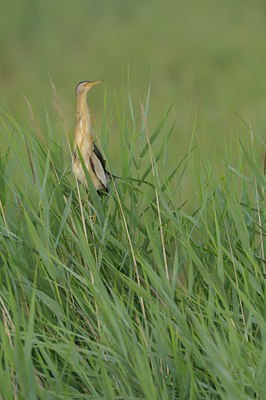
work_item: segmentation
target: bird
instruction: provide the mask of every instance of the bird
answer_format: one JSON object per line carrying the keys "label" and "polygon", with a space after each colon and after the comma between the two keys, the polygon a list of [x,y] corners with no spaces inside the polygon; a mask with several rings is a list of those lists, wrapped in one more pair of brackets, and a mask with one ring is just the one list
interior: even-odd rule
{"label": "bird", "polygon": [[94,81],[82,81],[77,84],[76,89],[76,96],[77,100],[76,111],[76,124],[74,140],[74,150],[72,158],[72,171],[77,180],[85,185],[87,182],[82,163],[80,158],[82,158],[91,180],[98,194],[108,193],[108,184],[112,178],[116,177],[106,170],[106,162],[99,149],[94,142],[94,132],[92,124],[92,120],[90,110],[87,101],[87,94],[93,87],[101,83],[103,80],[96,80]]}

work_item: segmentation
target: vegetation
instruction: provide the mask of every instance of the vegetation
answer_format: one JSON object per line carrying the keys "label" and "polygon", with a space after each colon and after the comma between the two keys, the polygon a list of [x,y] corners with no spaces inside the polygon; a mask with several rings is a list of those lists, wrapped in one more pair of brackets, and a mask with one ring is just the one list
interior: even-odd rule
{"label": "vegetation", "polygon": [[[10,0],[1,4],[0,23],[0,302],[0,400],[109,399],[188,400],[197,399],[265,399],[266,388],[265,257],[265,179],[263,168],[264,137],[266,124],[265,101],[266,86],[265,73],[265,1],[230,0],[216,1],[137,0],[133,1],[78,0],[74,2],[46,0]],[[88,180],[88,190],[76,184],[70,166],[74,128],[75,86],[80,80],[103,79],[106,83],[91,92],[88,99],[94,116],[98,142],[110,170],[122,178],[112,183],[110,194],[99,198]]]}
{"label": "vegetation", "polygon": [[[266,370],[265,341],[265,212],[264,193],[265,181],[260,164],[261,144],[251,133],[251,146],[239,144],[236,164],[231,164],[229,157],[218,172],[206,158],[198,162],[193,157],[194,139],[192,134],[190,147],[184,157],[168,175],[166,150],[168,141],[175,127],[166,130],[168,112],[155,129],[149,132],[148,100],[141,108],[141,127],[134,121],[133,102],[129,102],[132,130],[119,110],[116,119],[121,122],[121,180],[113,181],[111,193],[100,199],[88,180],[90,198],[83,187],[78,187],[71,174],[69,150],[64,150],[46,112],[46,126],[39,126],[31,109],[33,129],[26,128],[7,112],[2,111],[2,132],[9,137],[9,146],[0,158],[0,254],[1,272],[0,301],[1,314],[0,329],[0,393],[2,399],[200,399],[265,399],[265,374]],[[187,163],[194,165],[194,194],[186,202],[180,201]],[[103,124],[102,145],[108,161],[108,133]],[[91,217],[95,212],[98,217],[94,225]],[[64,124],[63,115],[57,102],[59,113]]]}

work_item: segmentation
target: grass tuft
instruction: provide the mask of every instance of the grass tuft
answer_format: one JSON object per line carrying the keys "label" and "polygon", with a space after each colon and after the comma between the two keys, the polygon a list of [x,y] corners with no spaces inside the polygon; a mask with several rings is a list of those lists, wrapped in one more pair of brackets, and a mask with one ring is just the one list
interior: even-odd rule
{"label": "grass tuft", "polygon": [[[193,138],[187,153],[171,172],[167,162],[167,144],[175,126],[167,127],[168,112],[150,133],[148,126],[149,91],[145,105],[141,107],[140,127],[135,119],[136,111],[129,95],[129,123],[117,110],[121,133],[121,181],[113,181],[111,193],[100,201],[90,183],[91,196],[75,182],[70,170],[70,144],[63,149],[53,131],[49,115],[45,110],[47,126],[40,126],[27,99],[34,131],[24,128],[11,114],[2,111],[2,126],[9,138],[9,149],[0,156],[0,310],[0,398],[5,399],[152,399],[237,399],[264,398],[266,365],[265,280],[265,176],[260,161],[260,145],[253,137],[252,145],[240,144],[237,165],[225,161],[219,171],[205,158],[198,163],[193,154]],[[184,185],[186,165],[194,161],[195,186],[191,198],[180,197]],[[56,106],[61,106],[52,82]],[[108,135],[108,123],[103,121],[103,132]],[[90,217],[95,212],[98,220],[93,225]],[[105,152],[108,141],[105,135],[102,139]],[[59,113],[67,139],[61,107]],[[106,118],[108,107],[105,95],[104,108]],[[133,135],[127,127],[127,123],[134,128]]]}

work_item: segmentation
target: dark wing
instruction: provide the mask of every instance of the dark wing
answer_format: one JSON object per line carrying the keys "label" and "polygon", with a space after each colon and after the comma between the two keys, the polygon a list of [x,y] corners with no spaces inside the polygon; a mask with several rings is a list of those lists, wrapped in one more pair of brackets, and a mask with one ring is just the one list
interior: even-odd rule
{"label": "dark wing", "polygon": [[108,190],[107,183],[107,176],[103,165],[102,164],[101,160],[99,159],[95,153],[96,152],[92,152],[90,156],[90,162],[92,169],[94,173],[101,183],[103,187],[107,190]]}
{"label": "dark wing", "polygon": [[97,157],[100,161],[105,172],[105,168],[106,162],[101,153],[98,147],[94,144],[94,148],[93,150]]}
{"label": "dark wing", "polygon": [[105,165],[106,167],[106,162],[97,146],[94,143],[94,150],[93,150],[95,154],[100,161],[106,174],[108,182],[109,180],[110,182],[111,178],[115,179],[118,178],[118,177],[112,174],[106,170]]}

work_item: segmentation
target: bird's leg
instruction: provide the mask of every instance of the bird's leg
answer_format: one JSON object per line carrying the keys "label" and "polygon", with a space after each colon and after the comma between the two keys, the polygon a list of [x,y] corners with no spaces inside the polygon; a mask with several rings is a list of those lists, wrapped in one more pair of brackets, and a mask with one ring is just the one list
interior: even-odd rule
{"label": "bird's leg", "polygon": [[[95,224],[97,220],[97,215],[94,211],[94,213],[89,215],[89,219],[91,220],[93,224]],[[82,199],[81,202],[82,207],[84,207],[85,209],[86,204],[86,200],[84,199]],[[79,204],[78,205],[77,203],[76,209],[81,206]]]}
{"label": "bird's leg", "polygon": [[75,209],[77,209],[81,207],[81,206],[84,207],[86,203],[86,200],[85,199],[81,199],[80,202],[75,205]]}
{"label": "bird's leg", "polygon": [[89,192],[87,186],[86,188],[86,199],[84,199],[84,206],[86,202],[86,204],[88,208],[89,213],[89,217],[92,223],[95,224],[97,220],[97,216],[96,212],[92,210],[92,207],[88,199],[89,195]]}

